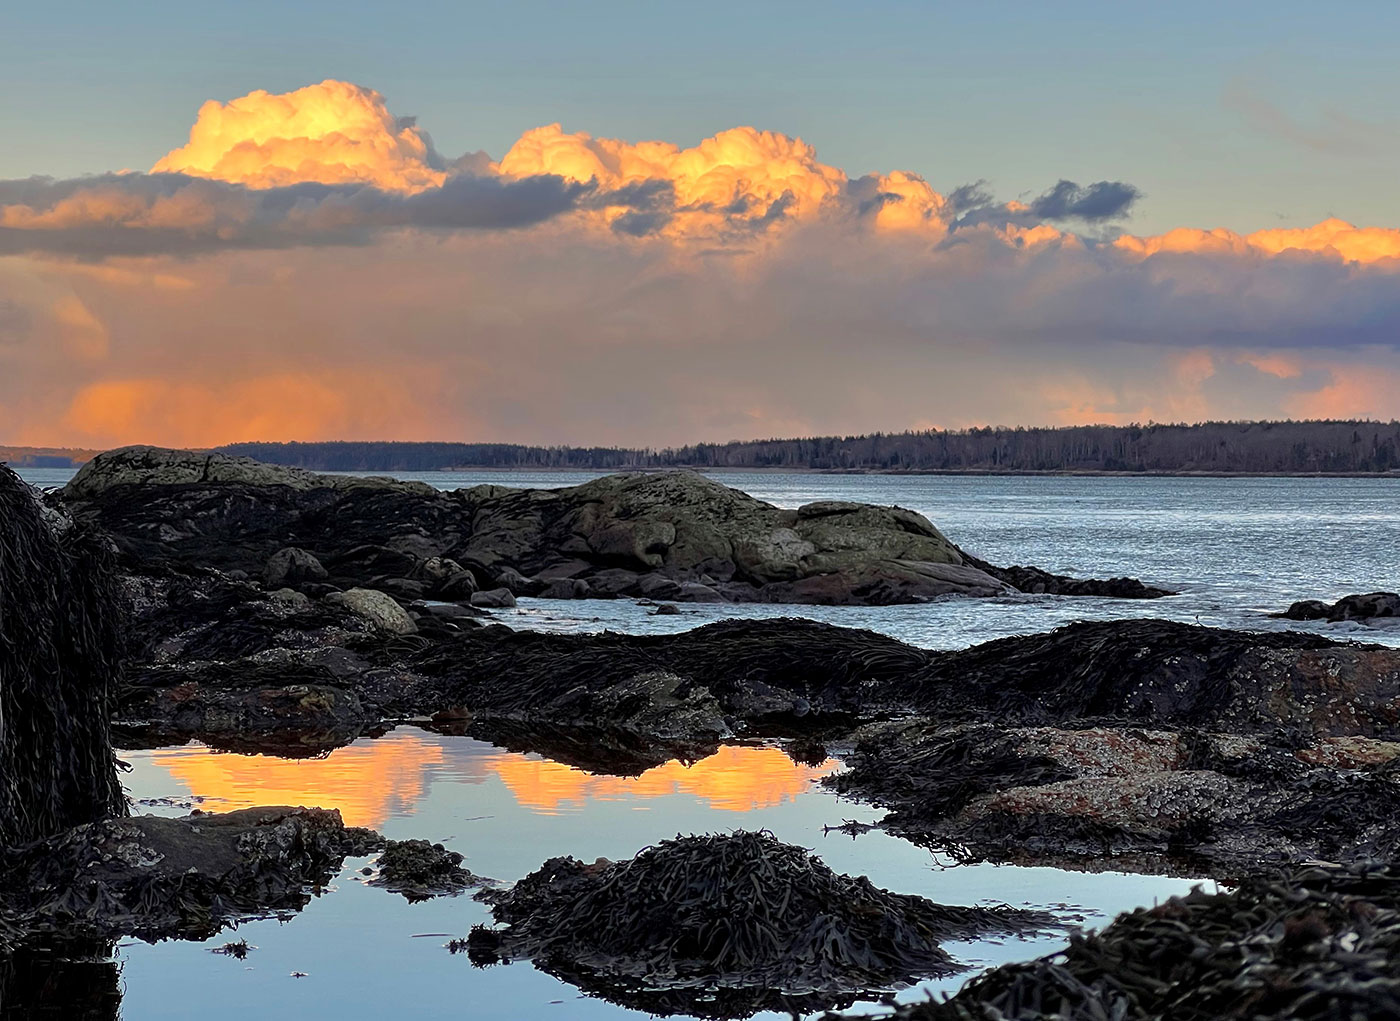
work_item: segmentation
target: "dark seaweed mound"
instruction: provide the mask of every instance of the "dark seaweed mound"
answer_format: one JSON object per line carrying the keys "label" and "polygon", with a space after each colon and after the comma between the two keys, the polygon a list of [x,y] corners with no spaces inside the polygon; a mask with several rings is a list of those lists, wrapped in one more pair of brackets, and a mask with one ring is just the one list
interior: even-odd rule
{"label": "dark seaweed mound", "polygon": [[122,607],[110,554],[89,531],[55,515],[48,521],[35,492],[9,470],[0,465],[0,847],[19,845],[54,834],[68,827],[126,812],[116,771],[108,723],[120,663]]}
{"label": "dark seaweed mound", "polygon": [[904,1008],[895,1016],[905,1021],[1144,1021],[1166,1017],[1177,1021],[1370,1019],[1400,1017],[1400,868],[1389,864],[1349,868],[1315,867],[1246,880],[1235,892],[1210,894],[1198,888],[1188,896],[1123,915],[1100,934],[1075,938],[1065,951],[1039,960],[1000,967],[974,980],[953,1000]]}
{"label": "dark seaweed mound", "polygon": [[679,837],[646,849],[628,862],[586,864],[571,858],[551,859],[498,900],[492,912],[505,930],[473,929],[469,945],[477,964],[529,958],[542,969],[626,1005],[664,1013],[685,1012],[714,1017],[745,1016],[762,1009],[814,1009],[885,991],[919,979],[962,970],[939,943],[989,932],[1028,932],[1054,924],[1048,915],[1003,908],[952,907],[876,888],[867,878],[839,875],[801,848],[783,843],[766,833],[740,832],[726,836]]}
{"label": "dark seaweed mound", "polygon": [[461,866],[463,855],[422,839],[410,839],[402,841],[388,841],[378,861],[378,873],[369,885],[380,886],[402,895],[410,901],[426,900],[434,896],[455,894],[482,881]]}

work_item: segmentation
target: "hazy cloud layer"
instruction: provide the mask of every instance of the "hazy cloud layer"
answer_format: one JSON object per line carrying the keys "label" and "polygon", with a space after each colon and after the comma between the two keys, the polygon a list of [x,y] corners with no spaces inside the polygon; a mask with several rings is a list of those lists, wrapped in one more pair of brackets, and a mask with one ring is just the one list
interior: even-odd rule
{"label": "hazy cloud layer", "polygon": [[1318,415],[1400,416],[1400,231],[1329,220],[1309,228],[1238,233],[1185,228],[1149,238],[1120,232],[1140,193],[1126,182],[1058,182],[1034,197],[999,202],[985,181],[941,193],[911,171],[850,177],[799,139],[749,128],[731,129],[693,146],[601,139],[554,125],[527,132],[498,163],[482,152],[447,161],[415,123],[392,115],[377,92],[330,81],[279,97],[263,93],[202,107],[189,143],[156,162],[154,172],[0,182],[0,439],[24,443],[104,445],[138,441],[202,445],[243,439],[428,438],[638,444],[915,427]]}

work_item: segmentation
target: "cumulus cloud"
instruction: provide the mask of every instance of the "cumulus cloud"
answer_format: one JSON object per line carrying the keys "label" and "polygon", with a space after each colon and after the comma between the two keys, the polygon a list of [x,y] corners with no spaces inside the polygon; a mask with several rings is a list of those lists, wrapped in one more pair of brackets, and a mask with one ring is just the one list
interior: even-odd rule
{"label": "cumulus cloud", "polygon": [[329,80],[281,95],[259,90],[225,104],[212,100],[201,106],[187,144],[170,152],[153,166],[152,173],[173,173],[243,184],[253,188],[272,188],[310,182],[332,185],[363,184],[394,192],[416,192],[441,186],[446,178],[442,159],[434,151],[430,139],[410,118],[393,116],[379,92],[346,82]]}
{"label": "cumulus cloud", "polygon": [[1400,272],[1400,231],[1329,220],[1310,228],[1237,233],[1195,230],[1103,239],[1140,197],[1131,184],[1060,182],[1024,201],[998,202],[984,181],[943,192],[908,170],[850,177],[797,137],[737,127],[690,146],[599,138],[553,125],[527,132],[498,162],[480,152],[447,162],[415,124],[392,115],[378,93],[330,81],[278,97],[262,93],[202,108],[190,141],[146,173],[0,182],[0,437],[10,442],[103,444],[142,441],[207,445],[239,439],[427,438],[638,444],[943,425],[1273,416],[1323,410],[1400,416]]}
{"label": "cumulus cloud", "polygon": [[1310,227],[1268,229],[1242,235],[1223,229],[1203,230],[1191,228],[1178,228],[1161,235],[1147,237],[1121,236],[1115,243],[1122,251],[1140,256],[1152,256],[1160,253],[1250,256],[1279,255],[1290,253],[1323,255],[1349,263],[1377,263],[1400,258],[1400,229],[1375,227],[1359,228],[1343,220],[1331,218]]}

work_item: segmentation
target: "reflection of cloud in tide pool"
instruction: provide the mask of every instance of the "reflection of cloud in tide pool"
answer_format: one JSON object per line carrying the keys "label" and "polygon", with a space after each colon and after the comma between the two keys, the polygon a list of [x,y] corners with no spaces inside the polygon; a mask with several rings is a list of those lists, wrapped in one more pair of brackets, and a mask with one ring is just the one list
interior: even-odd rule
{"label": "reflection of cloud in tide pool", "polygon": [[680,794],[702,799],[715,809],[740,812],[770,807],[793,799],[808,789],[812,781],[838,769],[838,760],[830,759],[818,766],[800,765],[774,747],[727,747],[693,764],[671,761],[633,777],[597,775],[552,760],[499,750],[465,738],[442,738],[415,732],[397,732],[378,739],[359,741],[319,759],[285,759],[220,752],[197,746],[158,752],[152,761],[189,787],[191,793],[211,800],[210,809],[220,811],[263,805],[289,804],[339,809],[347,825],[379,827],[392,817],[411,813],[426,793],[432,776],[446,776],[457,782],[478,783],[495,774],[523,808],[549,814],[593,800],[649,799]]}
{"label": "reflection of cloud in tide pool", "polygon": [[690,766],[675,760],[653,768],[636,777],[597,776],[559,762],[502,754],[490,763],[520,804],[544,812],[557,812],[565,802],[581,804],[591,800],[617,800],[687,794],[707,801],[712,808],[741,812],[770,807],[792,799],[806,791],[813,780],[837,770],[839,762],[832,758],[817,766],[798,765],[778,748],[728,746]]}
{"label": "reflection of cloud in tide pool", "polygon": [[263,805],[288,804],[340,809],[346,825],[377,827],[390,817],[408,812],[426,792],[429,771],[447,765],[443,744],[415,733],[395,733],[376,740],[362,741],[333,751],[320,759],[281,759],[269,756],[226,753],[195,746],[154,755],[154,762],[188,785],[193,794],[219,801],[210,808],[226,810]]}

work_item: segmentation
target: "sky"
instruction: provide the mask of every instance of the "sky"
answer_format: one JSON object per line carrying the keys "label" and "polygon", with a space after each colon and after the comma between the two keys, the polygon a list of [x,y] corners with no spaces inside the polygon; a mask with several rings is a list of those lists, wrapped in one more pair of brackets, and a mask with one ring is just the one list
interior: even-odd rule
{"label": "sky", "polygon": [[784,435],[1001,424],[1400,416],[1400,63],[1400,5],[1374,3],[984,4],[354,4],[43,4],[6,10],[0,44],[0,354],[0,441],[30,445],[209,444],[258,439],[415,439],[652,445]]}

